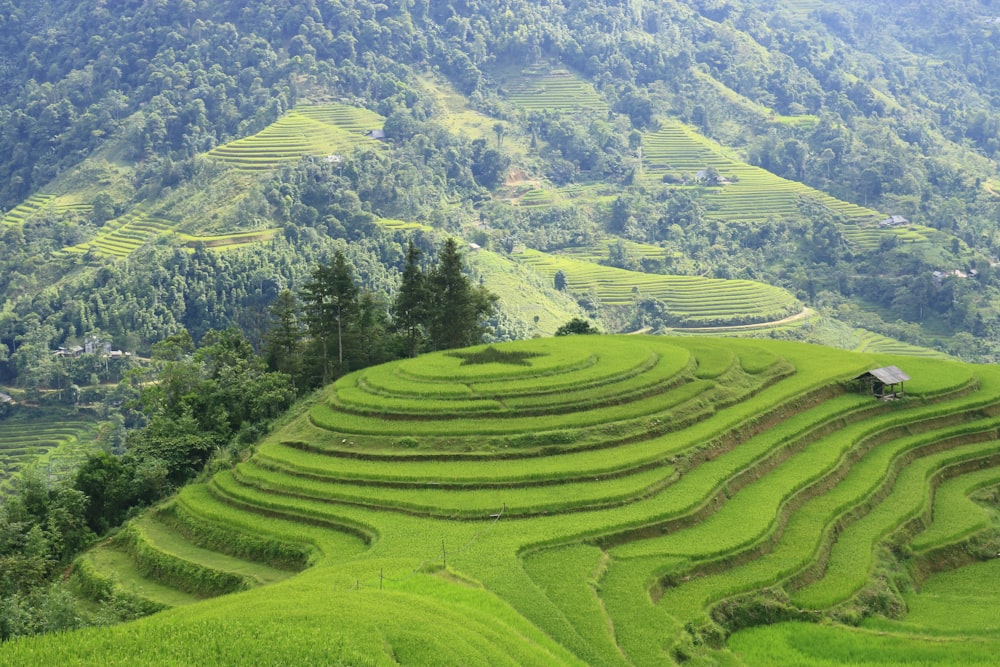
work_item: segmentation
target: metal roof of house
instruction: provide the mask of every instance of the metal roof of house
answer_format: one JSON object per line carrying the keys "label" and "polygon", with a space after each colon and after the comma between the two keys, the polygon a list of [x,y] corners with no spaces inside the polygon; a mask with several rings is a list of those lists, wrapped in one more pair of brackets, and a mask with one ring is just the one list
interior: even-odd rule
{"label": "metal roof of house", "polygon": [[856,378],[858,379],[867,375],[873,376],[884,384],[894,384],[910,380],[911,378],[896,366],[888,366],[886,367],[870,370]]}

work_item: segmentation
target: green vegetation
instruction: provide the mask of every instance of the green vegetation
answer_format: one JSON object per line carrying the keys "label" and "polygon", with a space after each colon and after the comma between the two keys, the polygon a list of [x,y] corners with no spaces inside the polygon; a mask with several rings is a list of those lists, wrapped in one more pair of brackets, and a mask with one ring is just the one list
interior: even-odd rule
{"label": "green vegetation", "polygon": [[[930,615],[898,620],[899,597],[907,584],[906,558],[986,541],[977,553],[989,554],[995,513],[980,506],[973,520],[954,523],[947,517],[969,512],[971,496],[997,483],[1000,376],[994,369],[932,359],[864,355],[793,343],[638,336],[568,336],[437,352],[349,373],[322,391],[256,446],[253,456],[185,490],[163,507],[133,520],[112,540],[78,561],[78,587],[98,600],[129,599],[139,608],[184,607],[134,624],[72,636],[82,655],[106,650],[112,663],[129,642],[142,641],[153,661],[202,654],[196,645],[175,645],[192,622],[219,629],[238,608],[241,621],[303,642],[337,610],[338,649],[370,659],[421,663],[428,650],[476,663],[496,651],[510,651],[518,664],[662,664],[685,659],[765,664],[821,630],[824,641],[881,652],[876,665],[934,650],[930,639],[954,637],[958,624],[934,623]],[[858,393],[851,378],[867,368],[893,363],[912,374],[904,401],[882,402]],[[470,606],[520,628],[515,649],[503,633],[485,632],[475,642],[442,648],[437,641],[462,631]],[[42,638],[0,646],[2,658],[49,660],[64,643]],[[980,627],[983,643],[964,648],[957,664],[987,664],[996,633],[968,613],[962,628]],[[433,630],[402,611],[397,625],[372,634],[377,618],[403,598],[412,610],[436,610]],[[895,629],[890,643],[878,648],[862,641],[890,642],[844,626],[862,621]],[[766,630],[744,628],[776,620],[821,619],[833,625],[778,625]],[[240,640],[238,632],[217,643],[222,657]],[[799,653],[806,664],[826,664],[820,654]],[[289,649],[278,643],[260,652],[263,659]],[[192,605],[193,597],[244,591]]]}
{"label": "green vegetation", "polygon": [[0,488],[6,487],[11,479],[21,470],[28,467],[34,467],[48,479],[53,482],[75,474],[75,469],[95,447],[96,422],[80,418],[68,418],[54,415],[49,419],[37,417],[30,421],[15,419],[0,420]]}
{"label": "green vegetation", "polygon": [[782,319],[800,311],[800,304],[787,292],[765,284],[736,280],[721,280],[690,276],[676,276],[649,274],[599,265],[531,250],[525,250],[516,257],[553,280],[558,272],[564,273],[567,289],[582,294],[593,291],[601,301],[610,305],[623,306],[643,297],[652,297],[661,303],[666,312],[662,324],[673,327],[721,326],[769,322]]}
{"label": "green vegetation", "polygon": [[[72,638],[83,661],[135,661],[125,647],[142,643],[147,662],[287,662],[290,649],[306,664],[404,663],[621,664],[944,660],[928,637],[951,642],[967,627],[959,663],[989,660],[997,636],[979,602],[954,612],[968,588],[958,567],[996,553],[997,375],[940,358],[1000,359],[1000,201],[995,180],[1000,138],[996,3],[802,2],[391,2],[329,0],[129,3],[0,0],[0,385],[17,400],[0,402],[0,640],[127,619],[169,606],[161,618]],[[882,403],[856,393],[849,380],[859,371],[896,363],[913,375],[905,400]],[[23,639],[0,648],[0,661],[70,662],[64,644]],[[742,629],[778,620],[827,622],[832,628],[778,626],[771,659],[742,644]],[[916,591],[948,569],[940,605]],[[597,331],[641,334],[528,340],[532,336]],[[73,414],[30,423],[22,414],[58,408]],[[836,345],[855,355],[763,338]]]}
{"label": "green vegetation", "polygon": [[298,106],[259,133],[217,147],[208,152],[209,157],[238,169],[254,171],[272,169],[284,162],[297,160],[306,155],[320,156],[339,163],[357,146],[376,141],[368,134],[373,130],[381,130],[384,118],[366,109],[339,104]]}
{"label": "green vegetation", "polygon": [[566,69],[528,68],[519,73],[505,77],[501,84],[507,98],[516,105],[528,110],[565,112],[569,113],[592,112],[598,114],[607,114],[608,106],[591,84]]}

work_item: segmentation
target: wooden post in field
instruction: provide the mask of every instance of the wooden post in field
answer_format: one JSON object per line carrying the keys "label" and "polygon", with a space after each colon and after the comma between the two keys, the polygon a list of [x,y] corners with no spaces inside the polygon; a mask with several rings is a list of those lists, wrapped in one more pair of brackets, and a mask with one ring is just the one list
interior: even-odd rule
{"label": "wooden post in field", "polygon": [[447,569],[447,556],[446,552],[445,543],[443,539],[442,540],[442,553],[443,563],[444,569]]}

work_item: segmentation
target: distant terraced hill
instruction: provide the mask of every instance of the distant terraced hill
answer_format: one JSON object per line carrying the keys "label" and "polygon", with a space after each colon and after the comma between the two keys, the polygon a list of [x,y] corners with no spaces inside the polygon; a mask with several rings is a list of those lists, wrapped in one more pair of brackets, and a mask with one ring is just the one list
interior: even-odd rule
{"label": "distant terraced hill", "polygon": [[41,467],[48,479],[54,481],[72,473],[94,447],[95,423],[88,420],[69,418],[35,422],[11,421],[0,421],[0,490],[22,470],[32,464]]}
{"label": "distant terraced hill", "polygon": [[509,100],[515,104],[528,110],[544,110],[571,113],[589,113],[608,114],[608,105],[597,92],[593,85],[568,70],[562,69],[535,68],[523,70],[518,74],[506,77],[501,86]]}
{"label": "distant terraced hill", "polygon": [[728,155],[722,148],[678,121],[664,120],[660,129],[643,137],[643,179],[650,183],[659,182],[664,179],[696,181],[699,174],[712,166],[725,182],[721,186],[697,188],[709,217],[756,221],[801,215],[801,204],[806,203],[819,204],[847,220],[840,227],[846,241],[857,250],[870,250],[878,247],[882,237],[895,236],[902,242],[919,242],[934,239],[941,240],[939,231],[915,224],[902,227],[879,228],[878,221],[887,217],[873,210],[842,201],[797,182],[779,177],[759,167],[754,167]]}
{"label": "distant terraced hill", "polygon": [[802,311],[802,306],[791,294],[777,287],[746,280],[725,280],[691,276],[651,274],[605,266],[568,257],[527,249],[514,256],[551,280],[559,270],[566,275],[568,289],[575,293],[584,294],[592,290],[604,304],[618,306],[630,304],[637,296],[652,297],[662,301],[678,327],[702,327],[756,324],[780,320]]}
{"label": "distant terraced hill", "polygon": [[[884,576],[891,563],[887,543],[925,575],[948,560],[926,556],[949,549],[969,557],[996,532],[996,513],[968,497],[1000,482],[1000,369],[936,360],[852,353],[788,342],[630,336],[581,336],[523,341],[426,355],[348,374],[301,407],[298,415],[258,445],[252,458],[183,491],[77,562],[76,582],[99,599],[114,590],[152,608],[176,608],[126,626],[8,642],[0,647],[0,661],[19,664],[96,663],[187,663],[618,665],[665,665],[696,660],[708,664],[849,664],[885,667],[918,659],[937,645],[938,658],[922,664],[988,665],[1000,644],[987,584],[977,602],[940,614],[969,590],[969,577],[934,578],[935,596],[910,595],[912,621],[866,620],[880,635],[859,633],[840,623],[891,607],[903,570]],[[912,376],[903,399],[882,402],[858,391],[851,378],[868,369],[895,363]],[[824,624],[788,624],[736,633],[726,649],[729,632],[781,618],[828,619]]]}
{"label": "distant terraced hill", "polygon": [[256,171],[272,169],[283,163],[297,160],[306,155],[325,156],[340,156],[361,145],[378,143],[368,134],[374,130],[381,130],[385,118],[363,108],[336,103],[332,104],[298,106],[257,134],[216,147],[208,153],[209,157],[241,170]]}

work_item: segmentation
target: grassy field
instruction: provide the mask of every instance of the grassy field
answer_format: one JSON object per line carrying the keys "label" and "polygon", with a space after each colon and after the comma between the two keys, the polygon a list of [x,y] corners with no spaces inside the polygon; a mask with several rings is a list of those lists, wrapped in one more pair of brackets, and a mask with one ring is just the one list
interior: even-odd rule
{"label": "grassy field", "polygon": [[[134,624],[10,642],[0,647],[0,661],[13,664],[92,663],[427,665],[903,664],[989,665],[1000,639],[989,586],[975,591],[975,581],[996,579],[995,571],[964,568],[931,576],[918,592],[903,592],[910,616],[879,617],[901,593],[884,575],[890,546],[904,558],[893,581],[905,580],[905,560],[948,549],[970,554],[996,530],[996,512],[973,501],[1000,481],[1000,370],[929,358],[853,352],[779,341],[695,337],[571,336],[440,352],[351,373],[316,394],[297,415],[257,445],[253,456],[133,521],[112,540],[81,558],[73,577],[96,598],[117,590],[153,608],[171,608]],[[859,393],[851,379],[868,368],[897,364],[911,376],[905,400],[886,402]],[[827,622],[754,626],[793,618]]]}

